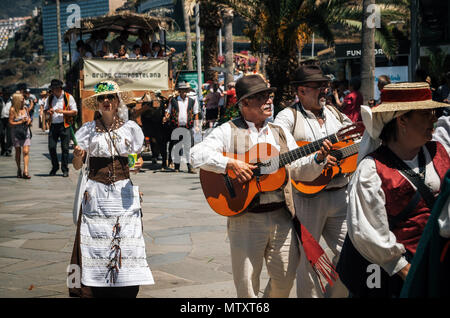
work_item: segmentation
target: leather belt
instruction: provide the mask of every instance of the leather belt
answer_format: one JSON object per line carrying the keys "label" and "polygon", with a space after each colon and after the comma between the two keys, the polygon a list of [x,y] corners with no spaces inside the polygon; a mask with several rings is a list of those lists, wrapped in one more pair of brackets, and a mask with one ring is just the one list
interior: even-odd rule
{"label": "leather belt", "polygon": [[262,213],[271,212],[284,208],[286,208],[286,202],[284,201],[280,202],[272,203],[268,204],[258,205],[254,207],[248,208],[248,210],[246,211],[253,213]]}
{"label": "leather belt", "polygon": [[88,178],[92,180],[106,184],[108,184],[129,178],[128,158],[115,156],[113,160],[111,157],[89,157],[89,171]]}

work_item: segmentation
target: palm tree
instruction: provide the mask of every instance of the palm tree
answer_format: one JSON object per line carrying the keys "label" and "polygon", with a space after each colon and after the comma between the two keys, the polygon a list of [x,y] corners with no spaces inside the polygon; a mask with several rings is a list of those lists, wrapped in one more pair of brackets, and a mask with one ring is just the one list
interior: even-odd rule
{"label": "palm tree", "polygon": [[[271,85],[278,88],[274,103],[277,111],[290,103],[292,96],[288,83],[299,64],[297,54],[310,39],[312,33],[322,38],[330,46],[334,45],[335,35],[333,31],[335,25],[361,28],[362,22],[362,8],[358,1],[334,0],[286,0],[282,1],[262,0],[215,0],[232,7],[234,11],[246,20],[250,26],[246,33],[251,38],[253,48],[264,46],[268,49],[268,58],[266,64],[266,72]],[[385,23],[381,23],[381,28],[375,30],[375,40],[388,55],[395,53],[396,43]],[[408,2],[405,0],[383,0],[377,2],[383,2],[391,4]],[[400,14],[395,7],[387,7],[389,14],[393,16]]]}
{"label": "palm tree", "polygon": [[364,103],[366,103],[373,98],[374,94],[375,68],[375,26],[373,22],[368,21],[370,15],[373,15],[367,11],[370,7],[375,5],[375,0],[363,0],[363,8],[362,31],[362,39],[361,62],[361,68],[360,72],[361,76],[361,86],[360,91],[363,97]]}
{"label": "palm tree", "polygon": [[220,7],[216,1],[206,0],[199,0],[200,8],[200,26],[203,30],[204,35],[203,50],[203,65],[205,81],[211,80],[216,82],[218,79],[218,72],[210,68],[218,66],[218,32],[222,25],[222,17],[220,13]]}
{"label": "palm tree", "polygon": [[193,69],[192,53],[191,34],[189,16],[190,18],[190,13],[192,10],[192,6],[193,2],[185,1],[186,0],[181,0],[181,2],[183,13],[184,22],[186,37],[186,49],[187,67],[189,71],[192,71]]}
{"label": "palm tree", "polygon": [[233,73],[234,73],[233,64],[233,38],[232,25],[234,14],[232,8],[228,7],[224,7],[222,10],[223,21],[224,23],[225,45],[225,67],[227,71],[225,75],[225,86],[234,80]]}

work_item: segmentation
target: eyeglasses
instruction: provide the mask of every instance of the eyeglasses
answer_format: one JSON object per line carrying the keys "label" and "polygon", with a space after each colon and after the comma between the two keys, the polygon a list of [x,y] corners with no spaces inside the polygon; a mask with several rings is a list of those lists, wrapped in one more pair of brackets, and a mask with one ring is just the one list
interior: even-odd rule
{"label": "eyeglasses", "polygon": [[315,84],[311,83],[308,85],[301,85],[301,86],[310,88],[315,89],[325,89],[327,86],[328,85],[324,83],[322,84]]}
{"label": "eyeglasses", "polygon": [[262,93],[258,93],[249,97],[249,99],[257,99],[258,101],[262,101],[264,102],[268,100],[269,99],[273,99],[275,94],[266,92],[260,92]]}
{"label": "eyeglasses", "polygon": [[106,98],[110,101],[116,98],[116,95],[114,94],[108,94],[106,95],[101,95],[97,97],[97,101],[101,103],[102,102],[106,99],[104,98]]}

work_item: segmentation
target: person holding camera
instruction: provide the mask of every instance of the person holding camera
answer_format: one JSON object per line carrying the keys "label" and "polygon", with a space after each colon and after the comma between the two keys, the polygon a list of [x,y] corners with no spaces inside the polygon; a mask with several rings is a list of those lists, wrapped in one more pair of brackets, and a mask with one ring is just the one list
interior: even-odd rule
{"label": "person holding camera", "polygon": [[[24,98],[22,94],[16,92],[12,97],[12,106],[10,110],[9,120],[9,124],[11,127],[11,133],[12,139],[16,152],[15,157],[18,170],[17,171],[17,178],[30,179],[29,172],[29,148],[31,144],[31,132],[29,127],[31,123],[31,119],[28,112],[27,108],[25,108]],[[24,168],[22,174],[21,165],[21,154],[23,153]]]}

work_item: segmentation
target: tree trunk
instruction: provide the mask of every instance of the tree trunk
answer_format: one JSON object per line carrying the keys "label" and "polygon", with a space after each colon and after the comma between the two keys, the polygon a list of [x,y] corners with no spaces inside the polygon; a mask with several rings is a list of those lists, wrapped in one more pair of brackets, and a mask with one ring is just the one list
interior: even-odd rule
{"label": "tree trunk", "polygon": [[375,69],[375,25],[374,21],[370,20],[374,15],[371,11],[367,12],[370,5],[374,5],[376,0],[363,0],[363,10],[362,33],[362,40],[361,63],[361,71],[360,75],[361,79],[361,86],[360,91],[363,96],[364,104],[367,105],[368,101],[374,97]]}
{"label": "tree trunk", "polygon": [[222,19],[217,4],[209,1],[200,1],[200,26],[203,30],[204,34],[203,51],[203,61],[204,77],[205,81],[211,80],[217,83],[218,79],[218,72],[210,69],[218,66],[218,31],[222,25]]}
{"label": "tree trunk", "polygon": [[185,0],[181,0],[181,4],[183,9],[183,14],[184,22],[186,37],[186,51],[187,67],[189,71],[193,70],[192,52],[191,37],[191,33],[190,26],[189,15],[187,11],[186,4]]}
{"label": "tree trunk", "polygon": [[233,11],[230,7],[223,10],[223,17],[225,36],[225,67],[227,71],[225,75],[225,89],[229,83],[234,81],[233,52],[233,33],[232,29],[233,15]]}
{"label": "tree trunk", "polygon": [[296,51],[296,47],[284,47],[280,45],[276,51],[270,51],[270,46],[268,57],[266,61],[265,67],[268,79],[270,80],[270,85],[277,88],[274,101],[275,115],[281,110],[290,105],[293,101],[295,96],[291,90],[290,81],[293,80],[293,76],[299,64],[295,51]]}

